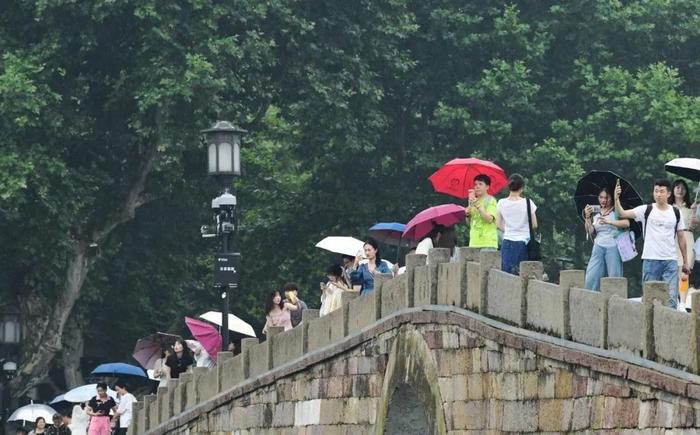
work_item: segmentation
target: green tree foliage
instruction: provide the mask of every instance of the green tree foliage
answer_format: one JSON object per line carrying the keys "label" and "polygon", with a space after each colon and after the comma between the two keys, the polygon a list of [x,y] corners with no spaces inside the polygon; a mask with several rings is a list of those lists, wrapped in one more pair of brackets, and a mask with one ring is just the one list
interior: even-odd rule
{"label": "green tree foliage", "polygon": [[[234,312],[260,325],[264,295],[288,281],[300,281],[306,301],[317,304],[317,281],[331,257],[312,246],[331,233],[361,236],[377,221],[405,221],[424,207],[458,200],[433,193],[426,178],[444,162],[455,157],[477,156],[498,162],[509,172],[520,172],[528,178],[528,193],[539,204],[548,273],[554,278],[563,257],[583,267],[589,251],[571,199],[577,178],[592,169],[615,170],[633,183],[648,200],[651,180],[663,174],[663,162],[675,156],[697,153],[700,128],[698,41],[700,5],[693,1],[464,2],[451,0],[319,1],[310,3],[285,1],[73,2],[48,0],[38,2],[5,1],[0,16],[0,227],[2,292],[22,309],[27,335],[19,386],[42,380],[51,365],[70,365],[59,359],[63,326],[70,320],[83,324],[87,343],[107,329],[111,346],[88,351],[113,359],[126,358],[135,339],[155,330],[182,331],[182,317],[218,307],[218,294],[210,285],[213,245],[200,239],[196,228],[210,220],[209,201],[219,188],[204,175],[205,154],[196,133],[217,118],[234,120],[251,131],[244,145],[244,175],[236,184],[241,206],[242,289],[232,298]],[[639,276],[634,267],[626,267],[631,279]]]}

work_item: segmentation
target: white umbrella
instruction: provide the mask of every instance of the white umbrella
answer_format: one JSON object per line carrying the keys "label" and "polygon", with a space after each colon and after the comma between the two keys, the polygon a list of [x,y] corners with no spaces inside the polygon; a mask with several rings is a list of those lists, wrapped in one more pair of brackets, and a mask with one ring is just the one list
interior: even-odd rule
{"label": "white umbrella", "polygon": [[[80,403],[88,401],[97,395],[97,384],[89,384],[80,386],[73,389],[64,394],[64,400],[73,403]],[[117,396],[115,391],[109,388],[108,387],[107,394],[116,400]]]}
{"label": "white umbrella", "polygon": [[55,410],[49,406],[41,404],[32,404],[23,406],[14,411],[7,421],[33,421],[42,416],[47,422],[51,422],[54,414],[56,414],[56,410]]}
{"label": "white umbrella", "polygon": [[700,159],[696,158],[676,158],[666,163],[665,166],[666,171],[696,181],[700,181]]}
{"label": "white umbrella", "polygon": [[[238,317],[232,314],[228,314],[228,330],[252,337],[257,337],[252,326]],[[209,311],[199,316],[199,318],[220,326],[223,324],[221,312]]]}
{"label": "white umbrella", "polygon": [[314,246],[328,251],[353,257],[357,255],[359,252],[363,252],[364,242],[353,237],[341,236],[329,236],[319,242]]}

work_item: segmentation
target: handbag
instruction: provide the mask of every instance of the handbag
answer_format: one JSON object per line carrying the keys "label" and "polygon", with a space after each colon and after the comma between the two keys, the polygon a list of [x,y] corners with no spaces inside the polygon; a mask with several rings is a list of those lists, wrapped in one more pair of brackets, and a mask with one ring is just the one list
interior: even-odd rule
{"label": "handbag", "polygon": [[541,253],[541,246],[540,241],[536,239],[533,229],[531,207],[529,198],[525,198],[526,200],[526,205],[530,239],[527,243],[527,252],[528,260],[533,261],[537,261],[542,258]]}
{"label": "handbag", "polygon": [[634,238],[631,231],[621,231],[615,238],[617,247],[623,262],[627,262],[635,258],[638,253],[636,249]]}

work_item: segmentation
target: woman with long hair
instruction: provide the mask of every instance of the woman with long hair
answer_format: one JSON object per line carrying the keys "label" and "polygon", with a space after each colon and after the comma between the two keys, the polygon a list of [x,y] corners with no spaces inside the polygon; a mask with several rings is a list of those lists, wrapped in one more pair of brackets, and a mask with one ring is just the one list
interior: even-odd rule
{"label": "woman with long hair", "polygon": [[271,292],[266,301],[265,311],[266,315],[266,322],[262,333],[267,335],[268,327],[283,327],[285,331],[292,329],[291,315],[290,311],[297,310],[296,306],[288,302],[284,302],[279,291]]}
{"label": "woman with long hair", "polygon": [[173,353],[167,357],[164,368],[165,370],[167,379],[178,379],[181,374],[191,372],[194,363],[194,359],[185,341],[181,339],[177,339],[173,345]]}
{"label": "woman with long hair", "polygon": [[602,277],[623,277],[623,270],[622,261],[615,237],[620,229],[629,228],[629,221],[625,219],[617,219],[614,209],[614,200],[608,188],[603,188],[598,192],[599,211],[595,212],[593,206],[587,205],[584,210],[584,223],[587,234],[595,240],[585,276],[585,288],[596,291],[600,291],[600,281]]}
{"label": "woman with long hair", "polygon": [[375,273],[393,274],[389,263],[381,258],[379,250],[378,242],[371,238],[366,240],[363,249],[366,261],[362,261],[360,253],[357,255],[350,274],[353,284],[357,283],[361,285],[360,295],[371,293],[374,289],[374,279]]}
{"label": "woman with long hair", "polygon": [[341,296],[344,291],[351,291],[349,287],[347,286],[343,277],[343,270],[339,265],[333,264],[326,269],[326,275],[328,279],[327,283],[320,282],[321,296],[321,306],[319,312],[319,316],[324,316],[341,307]]}
{"label": "woman with long hair", "polygon": [[[686,243],[686,256],[689,267],[693,267],[695,262],[694,247],[694,238],[693,231],[697,226],[697,218],[694,219],[695,213],[694,208],[695,204],[691,203],[691,198],[689,189],[687,183],[681,179],[676,179],[672,185],[672,196],[669,202],[679,210],[683,221],[686,225],[686,229],[681,230]],[[679,266],[679,271],[683,264],[683,259],[680,249],[679,244],[676,244],[677,257]],[[684,277],[682,273],[679,273],[679,280],[688,279],[688,275]],[[682,292],[681,298],[685,297],[688,293]],[[685,303],[687,301],[683,300],[681,302]]]}
{"label": "woman with long hair", "polygon": [[104,382],[99,382],[96,387],[97,395],[91,399],[86,407],[86,412],[90,417],[90,422],[88,431],[88,435],[110,435],[111,431],[111,424],[110,411],[116,412],[117,405],[113,398],[107,394],[107,384]]}

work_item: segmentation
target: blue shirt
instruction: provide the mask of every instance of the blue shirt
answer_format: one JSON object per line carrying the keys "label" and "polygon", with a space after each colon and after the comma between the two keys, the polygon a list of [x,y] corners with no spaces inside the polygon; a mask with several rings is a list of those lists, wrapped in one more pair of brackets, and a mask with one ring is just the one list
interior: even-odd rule
{"label": "blue shirt", "polygon": [[[359,265],[358,269],[350,272],[350,277],[353,284],[360,284],[362,287],[360,293],[363,295],[372,292],[374,289],[374,275],[369,271],[368,264],[364,263]],[[382,260],[379,265],[375,269],[375,273],[392,273],[386,261]]]}

